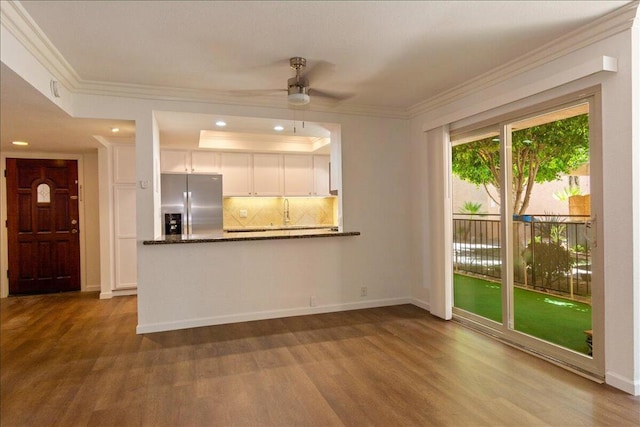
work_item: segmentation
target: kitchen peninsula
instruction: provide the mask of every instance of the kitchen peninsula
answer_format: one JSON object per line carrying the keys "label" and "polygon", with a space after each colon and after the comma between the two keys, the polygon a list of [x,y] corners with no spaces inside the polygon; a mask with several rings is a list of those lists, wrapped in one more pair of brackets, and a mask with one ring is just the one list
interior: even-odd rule
{"label": "kitchen peninsula", "polygon": [[[139,323],[136,330],[140,334],[221,324],[369,307],[397,303],[407,303],[406,299],[379,297],[375,294],[363,297],[361,287],[372,283],[363,273],[344,275],[344,263],[364,265],[366,260],[353,259],[354,249],[362,244],[359,231],[337,231],[333,228],[293,228],[288,229],[257,231],[227,232],[221,230],[204,235],[182,235],[166,236],[140,241],[142,259],[155,267],[140,273],[144,280],[152,285],[140,290],[146,298],[139,298]],[[342,303],[346,293],[351,301]],[[173,268],[162,268],[169,265]]]}

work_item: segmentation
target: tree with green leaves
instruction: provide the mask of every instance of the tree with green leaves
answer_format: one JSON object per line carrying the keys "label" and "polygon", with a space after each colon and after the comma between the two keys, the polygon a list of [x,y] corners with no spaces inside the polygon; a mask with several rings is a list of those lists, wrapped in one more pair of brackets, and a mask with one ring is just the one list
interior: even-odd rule
{"label": "tree with green leaves", "polygon": [[[558,180],[563,174],[567,174],[589,161],[589,138],[588,115],[584,114],[512,132],[512,153],[513,173],[512,178],[513,214],[523,215],[528,207],[534,184]],[[500,191],[500,145],[494,136],[484,139],[454,146],[452,152],[452,172],[463,180],[482,186],[492,199],[499,205],[499,201],[488,191],[491,185]]]}

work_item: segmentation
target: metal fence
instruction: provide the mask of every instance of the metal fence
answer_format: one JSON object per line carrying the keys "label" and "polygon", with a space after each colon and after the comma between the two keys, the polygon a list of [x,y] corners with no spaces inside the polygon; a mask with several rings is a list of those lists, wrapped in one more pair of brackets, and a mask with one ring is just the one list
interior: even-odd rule
{"label": "metal fence", "polygon": [[[571,297],[591,297],[591,259],[588,235],[587,216],[528,215],[513,217],[513,239],[514,283],[519,286],[565,294]],[[454,270],[500,279],[502,273],[500,216],[489,214],[454,214],[453,223],[454,240],[453,245]]]}

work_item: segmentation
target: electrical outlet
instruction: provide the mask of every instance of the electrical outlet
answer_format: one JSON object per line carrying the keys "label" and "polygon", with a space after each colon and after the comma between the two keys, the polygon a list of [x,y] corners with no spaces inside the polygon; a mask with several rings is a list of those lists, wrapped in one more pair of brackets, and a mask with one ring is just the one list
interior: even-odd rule
{"label": "electrical outlet", "polygon": [[243,209],[239,210],[239,217],[242,218],[247,218],[248,214],[247,210],[246,209]]}
{"label": "electrical outlet", "polygon": [[311,307],[315,307],[317,304],[316,300],[316,296],[314,295],[313,294],[310,298],[310,305]]}
{"label": "electrical outlet", "polygon": [[362,286],[361,289],[360,296],[362,297],[366,297],[367,295],[368,290],[366,286]]}

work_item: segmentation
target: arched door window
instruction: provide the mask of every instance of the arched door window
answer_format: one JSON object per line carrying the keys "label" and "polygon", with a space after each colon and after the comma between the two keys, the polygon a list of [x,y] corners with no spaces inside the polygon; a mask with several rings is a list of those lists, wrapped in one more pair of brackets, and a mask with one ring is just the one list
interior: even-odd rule
{"label": "arched door window", "polygon": [[50,203],[51,201],[51,190],[49,185],[45,183],[42,183],[38,185],[37,190],[37,203]]}

